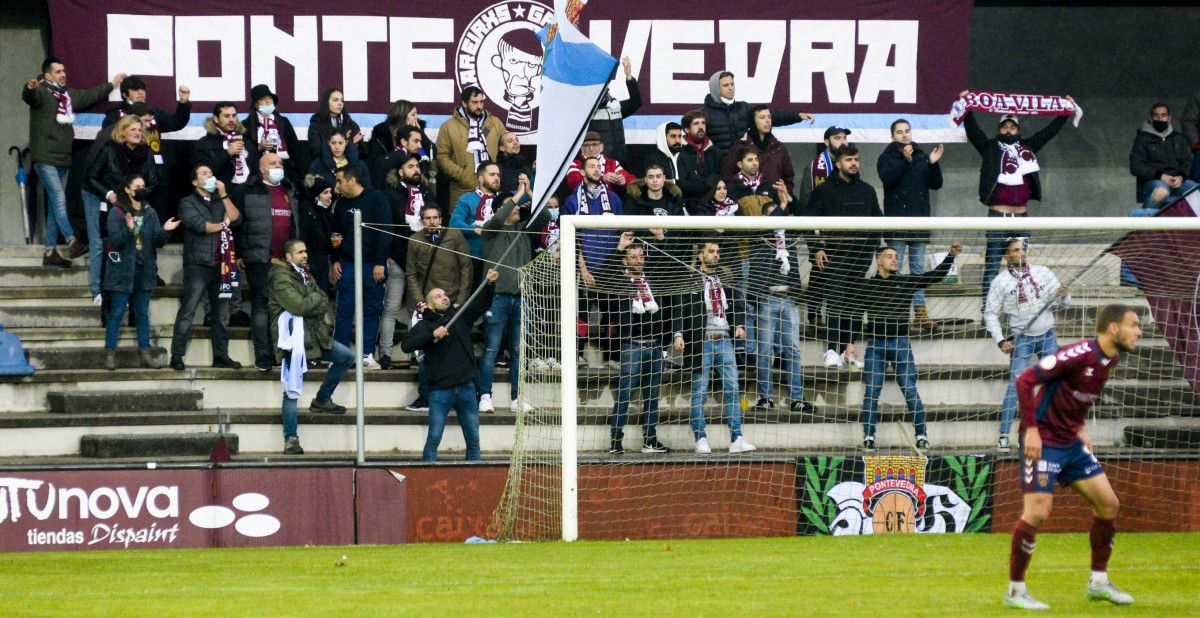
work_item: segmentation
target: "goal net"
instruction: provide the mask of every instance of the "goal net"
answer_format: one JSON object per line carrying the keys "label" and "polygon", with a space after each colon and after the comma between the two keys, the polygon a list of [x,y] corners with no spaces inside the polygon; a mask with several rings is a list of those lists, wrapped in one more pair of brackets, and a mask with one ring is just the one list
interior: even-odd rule
{"label": "goal net", "polygon": [[[1200,342],[1200,227],[1196,218],[1110,219],[871,219],[779,217],[563,217],[560,246],[539,256],[521,272],[522,322],[520,398],[532,408],[518,413],[508,483],[496,516],[497,535],[512,539],[596,539],[1010,531],[1021,511],[1020,412],[1012,386],[1013,368],[1032,366],[1059,346],[1094,337],[1097,309],[1116,302],[1135,308],[1144,334],[1119,364],[1088,413],[1089,439],[1122,501],[1121,530],[1196,530],[1198,523]],[[1061,487],[1048,530],[1080,530],[1090,512],[1083,501]]]}

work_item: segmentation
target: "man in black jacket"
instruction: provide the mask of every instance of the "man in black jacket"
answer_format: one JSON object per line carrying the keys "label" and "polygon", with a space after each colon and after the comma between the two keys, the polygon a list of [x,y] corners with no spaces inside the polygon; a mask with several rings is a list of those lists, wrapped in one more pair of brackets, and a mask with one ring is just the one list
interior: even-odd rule
{"label": "man in black jacket", "polygon": [[245,183],[253,174],[250,159],[257,161],[256,147],[252,140],[247,139],[245,126],[238,121],[236,104],[229,102],[218,102],[214,106],[211,116],[205,123],[206,134],[195,143],[193,156],[196,163],[206,165],[221,182],[228,186]]}
{"label": "man in black jacket", "polygon": [[[517,133],[510,131],[501,135],[496,161],[500,171],[500,192],[507,193],[516,193],[521,183],[522,175],[529,186],[533,185],[533,171],[521,153],[521,144]],[[522,201],[527,201],[531,198],[527,197]]]}
{"label": "man in black jacket", "polygon": [[466,444],[466,460],[480,460],[479,413],[474,383],[478,375],[478,362],[475,357],[471,333],[472,324],[489,309],[494,292],[494,283],[500,275],[495,269],[489,269],[485,276],[487,283],[482,294],[463,307],[452,307],[450,297],[438,287],[430,291],[426,298],[428,306],[417,324],[413,326],[402,346],[402,350],[410,354],[418,350],[424,351],[424,363],[429,375],[430,387],[429,429],[423,452],[423,461],[435,461],[450,409],[455,408]]}
{"label": "man in black jacket", "polygon": [[[892,140],[877,160],[877,169],[884,188],[884,215],[891,217],[930,217],[931,213],[929,191],[942,188],[943,179],[939,162],[944,152],[944,146],[940,144],[927,153],[912,141],[911,124],[903,118],[893,122],[890,129]],[[925,255],[930,235],[928,231],[892,232],[887,242],[899,255],[899,268],[903,269],[907,260],[909,274],[918,275],[925,273]],[[937,330],[937,325],[928,315],[923,289],[918,289],[913,296],[915,321],[920,327],[933,331]]]}
{"label": "man in black jacket", "polygon": [[[1036,155],[1067,124],[1068,116],[1059,116],[1029,138],[1022,138],[1019,117],[1011,115],[1002,116],[995,137],[989,137],[983,132],[974,116],[974,112],[967,112],[963,124],[969,141],[981,155],[979,187],[979,200],[989,208],[987,217],[1026,218],[1029,201],[1041,201],[1040,169]],[[987,240],[982,288],[982,300],[986,303],[991,282],[997,274],[1009,238],[1028,238],[1028,232],[1009,231],[988,231],[985,235]],[[965,97],[968,91],[964,91],[958,96]]]}
{"label": "man in black jacket", "polygon": [[894,364],[897,383],[904,395],[908,410],[913,416],[916,448],[923,451],[929,447],[926,431],[924,408],[916,386],[916,369],[909,338],[908,305],[914,291],[938,282],[948,273],[956,257],[962,250],[962,244],[955,242],[950,246],[948,255],[936,269],[921,275],[899,275],[898,252],[890,247],[880,247],[876,253],[877,275],[864,281],[855,291],[855,304],[866,311],[869,323],[865,356],[865,391],[861,414],[864,430],[863,446],[865,450],[874,450],[879,396],[883,385],[885,369],[888,363]]}
{"label": "man in black jacket", "polygon": [[1170,198],[1178,198],[1195,186],[1196,182],[1188,177],[1191,160],[1190,148],[1183,134],[1175,130],[1172,124],[1169,107],[1164,103],[1156,103],[1151,110],[1151,118],[1144,123],[1136,134],[1129,157],[1130,172],[1136,177],[1138,198],[1146,212],[1140,213],[1135,211],[1134,216],[1151,216]]}
{"label": "man in black jacket", "polygon": [[255,357],[255,367],[261,372],[268,372],[275,363],[268,305],[269,271],[272,259],[283,260],[285,256],[284,247],[288,240],[299,237],[299,201],[292,185],[285,177],[283,161],[274,153],[265,153],[259,160],[259,174],[244,184],[235,187],[230,193],[243,216],[236,236],[239,260],[247,277],[251,307],[251,334]]}
{"label": "man in black jacket", "polygon": [[635,114],[642,104],[642,98],[637,81],[633,78],[631,63],[629,57],[622,57],[621,62],[629,97],[620,101],[606,91],[605,101],[595,110],[587,130],[599,133],[604,146],[603,155],[611,160],[627,161],[624,119]]}
{"label": "man in black jacket", "polygon": [[389,255],[385,297],[380,323],[377,361],[382,369],[390,369],[392,365],[392,352],[396,321],[401,314],[406,286],[407,258],[410,235],[424,231],[424,225],[421,221],[421,212],[426,204],[435,205],[435,198],[433,192],[426,183],[422,174],[421,157],[415,153],[405,155],[398,168],[387,173],[384,192],[389,203],[393,225],[390,231]]}
{"label": "man in black jacket", "polygon": [[707,118],[701,110],[695,110],[684,115],[681,122],[684,131],[682,146],[676,161],[678,173],[676,183],[682,190],[686,207],[692,207],[700,203],[719,178],[724,152],[713,144],[707,133]]}
{"label": "man in black jacket", "polygon": [[174,322],[170,362],[170,368],[181,371],[186,368],[183,360],[190,340],[193,318],[200,303],[207,295],[210,311],[213,316],[211,331],[211,343],[214,367],[240,368],[241,364],[228,358],[228,339],[224,324],[228,314],[228,298],[221,290],[224,281],[227,286],[233,273],[222,271],[227,265],[218,256],[233,250],[232,243],[221,244],[221,240],[231,238],[230,225],[240,218],[240,213],[227,193],[224,183],[216,178],[211,168],[202,164],[194,168],[192,176],[194,191],[181,201],[179,210],[181,227],[184,231],[183,278],[184,293]]}
{"label": "man in black jacket", "polygon": [[[750,105],[744,101],[735,100],[734,74],[728,71],[719,71],[709,78],[710,92],[705,98],[702,110],[706,117],[708,135],[717,147],[726,152],[731,148],[735,141],[741,138],[751,126]],[[778,110],[771,110],[772,126],[776,127],[789,125],[805,120],[814,121],[813,115],[808,113]]]}
{"label": "man in black jacket", "polygon": [[[828,316],[828,342],[823,361],[826,368],[863,367],[855,352],[853,341],[862,329],[860,308],[849,295],[850,291],[860,286],[880,241],[879,232],[860,232],[837,231],[815,233],[809,241],[810,252],[815,247],[814,262],[816,269],[826,272],[827,280],[825,293]],[[812,192],[807,209],[808,216],[839,216],[860,217],[883,216],[874,188],[860,179],[859,151],[855,146],[847,144],[836,151],[834,165],[837,173]]]}
{"label": "man in black jacket", "polygon": [[[335,230],[343,236],[337,261],[332,266],[332,276],[337,284],[338,296],[334,335],[336,341],[349,346],[353,332],[355,299],[354,285],[355,277],[362,276],[363,298],[363,350],[355,350],[364,356],[364,368],[379,369],[380,365],[375,361],[373,351],[376,345],[385,292],[385,285],[391,236],[384,231],[391,229],[392,217],[387,198],[381,191],[365,188],[358,176],[359,172],[352,165],[338,170],[336,190],[343,196],[337,201],[334,218]],[[354,267],[354,211],[362,212],[362,271],[356,273]]]}

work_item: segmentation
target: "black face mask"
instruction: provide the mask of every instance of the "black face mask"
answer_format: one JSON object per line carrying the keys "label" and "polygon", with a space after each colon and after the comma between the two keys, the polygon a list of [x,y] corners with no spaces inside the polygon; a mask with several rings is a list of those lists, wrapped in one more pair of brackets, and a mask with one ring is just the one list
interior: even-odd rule
{"label": "black face mask", "polygon": [[1001,142],[1009,145],[1016,144],[1020,139],[1018,135],[1013,135],[998,135],[997,139]]}
{"label": "black face mask", "polygon": [[145,201],[148,198],[149,194],[148,190],[144,188],[139,188],[133,191],[133,198],[138,201],[141,202]]}
{"label": "black face mask", "polygon": [[1162,133],[1166,131],[1170,126],[1170,122],[1168,121],[1155,120],[1151,122],[1152,126],[1157,132]]}

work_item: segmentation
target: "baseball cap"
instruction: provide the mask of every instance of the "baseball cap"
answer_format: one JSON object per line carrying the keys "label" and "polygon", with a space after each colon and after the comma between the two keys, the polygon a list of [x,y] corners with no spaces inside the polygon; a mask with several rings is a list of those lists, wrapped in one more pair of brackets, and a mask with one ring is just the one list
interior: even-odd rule
{"label": "baseball cap", "polygon": [[839,133],[843,133],[848,136],[852,133],[849,129],[837,126],[831,126],[825,130],[823,139],[827,139],[834,135]]}

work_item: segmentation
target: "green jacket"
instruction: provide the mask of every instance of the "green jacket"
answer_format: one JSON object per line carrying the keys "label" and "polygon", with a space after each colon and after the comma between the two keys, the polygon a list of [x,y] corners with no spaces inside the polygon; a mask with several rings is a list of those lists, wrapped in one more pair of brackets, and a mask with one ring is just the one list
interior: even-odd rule
{"label": "green jacket", "polygon": [[[331,327],[324,318],[330,306],[328,297],[310,274],[308,286],[304,284],[301,275],[291,265],[273,258],[268,275],[269,287],[268,301],[270,316],[270,330],[274,341],[278,340],[277,318],[285,311],[304,318],[304,326],[306,355],[309,360],[315,360],[333,347]],[[284,352],[276,347],[276,359],[282,359]]]}
{"label": "green jacket", "polygon": [[[46,84],[43,83],[31,91],[22,83],[21,98],[30,106],[29,137],[32,162],[49,164],[58,167],[70,167],[74,134],[73,125],[65,125],[57,123],[58,102]],[[72,101],[72,108],[76,114],[104,100],[114,87],[110,81],[103,84],[84,90],[68,88]]]}
{"label": "green jacket", "polygon": [[[529,235],[521,232],[526,229],[524,220],[512,225],[504,224],[516,205],[510,197],[483,227],[484,268],[495,268],[500,274],[495,286],[495,294],[520,295],[520,280],[518,270],[529,264],[533,257],[532,246]],[[527,229],[538,230],[544,228],[549,219],[549,213],[544,207],[536,219]],[[507,267],[497,267],[498,260],[510,245],[514,245],[501,264]]]}

